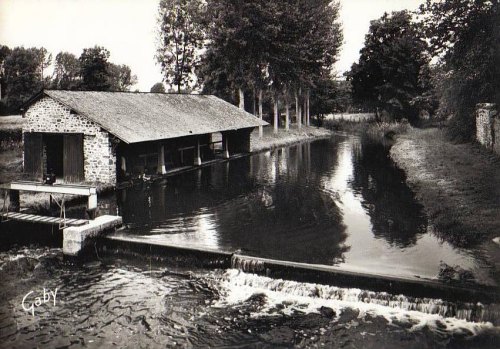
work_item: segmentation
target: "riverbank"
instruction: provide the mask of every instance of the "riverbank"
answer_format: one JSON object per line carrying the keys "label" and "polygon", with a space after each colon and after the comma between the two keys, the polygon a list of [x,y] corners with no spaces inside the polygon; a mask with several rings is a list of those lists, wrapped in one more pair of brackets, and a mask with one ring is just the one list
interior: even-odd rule
{"label": "riverbank", "polygon": [[[487,263],[496,265],[497,271],[500,264],[500,249],[492,240],[500,235],[500,158],[476,144],[454,144],[447,140],[443,130],[432,128],[428,129],[411,129],[405,134],[399,135],[391,151],[391,158],[406,172],[407,182],[416,194],[417,199],[423,204],[438,237],[458,247],[480,246],[488,251],[491,258]],[[500,276],[496,274],[496,279],[500,280]]]}
{"label": "riverbank", "polygon": [[251,152],[254,153],[281,147],[307,140],[312,140],[316,139],[327,138],[332,135],[331,131],[324,128],[309,126],[302,126],[300,130],[295,124],[290,126],[290,130],[286,131],[284,129],[280,128],[277,134],[274,134],[273,129],[271,126],[264,128],[263,137],[259,139],[259,130],[255,129],[251,135]]}

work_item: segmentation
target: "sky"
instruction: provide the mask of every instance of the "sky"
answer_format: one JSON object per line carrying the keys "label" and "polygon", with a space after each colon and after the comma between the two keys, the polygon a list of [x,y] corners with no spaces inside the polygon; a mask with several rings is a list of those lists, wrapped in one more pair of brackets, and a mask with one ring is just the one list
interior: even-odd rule
{"label": "sky", "polygon": [[[55,56],[58,52],[65,51],[72,53],[79,57],[83,49],[97,45],[107,48],[110,52],[110,61],[116,64],[127,64],[138,79],[138,84],[132,87],[132,90],[149,91],[152,85],[162,80],[161,71],[154,57],[156,52],[158,0],[0,0],[0,44],[6,45],[12,48],[17,46],[32,47],[44,47]],[[357,61],[371,20],[379,18],[383,13],[404,9],[415,10],[423,0],[340,0],[341,6],[340,19],[342,23],[344,39],[339,59],[335,66],[336,73],[340,74],[349,69],[353,62]]]}

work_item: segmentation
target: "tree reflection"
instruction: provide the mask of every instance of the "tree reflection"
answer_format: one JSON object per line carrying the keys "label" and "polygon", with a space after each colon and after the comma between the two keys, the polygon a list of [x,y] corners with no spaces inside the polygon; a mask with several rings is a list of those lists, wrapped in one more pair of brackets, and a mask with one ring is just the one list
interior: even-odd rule
{"label": "tree reflection", "polygon": [[405,182],[404,172],[396,168],[389,156],[389,147],[378,142],[374,142],[364,138],[353,152],[353,172],[352,187],[354,191],[361,194],[363,199],[362,203],[369,215],[373,228],[373,233],[376,237],[380,237],[399,247],[406,247],[414,245],[420,235],[426,233],[427,225],[427,220],[423,211],[423,207],[416,202],[413,192],[409,189]]}
{"label": "tree reflection", "polygon": [[[342,214],[333,197],[319,188],[326,171],[336,164],[337,151],[331,148],[335,142],[324,142],[307,143],[254,155],[204,168],[197,173],[193,172],[169,178],[166,185],[127,189],[120,206],[124,221],[136,227],[129,232],[139,234],[193,234],[193,244],[210,245],[216,240],[220,249],[236,251],[241,248],[245,253],[263,257],[313,263],[331,264],[342,259],[347,249],[343,244],[347,236]],[[200,232],[199,215],[210,218],[211,229]]]}

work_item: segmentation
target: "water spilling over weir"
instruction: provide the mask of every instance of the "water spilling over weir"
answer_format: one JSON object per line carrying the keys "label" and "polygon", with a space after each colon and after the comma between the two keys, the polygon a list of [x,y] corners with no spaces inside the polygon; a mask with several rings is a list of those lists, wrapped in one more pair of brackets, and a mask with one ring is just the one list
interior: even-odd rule
{"label": "water spilling over weir", "polygon": [[[314,283],[299,282],[259,276],[263,274],[272,275],[271,269],[267,268],[265,261],[236,255],[231,257],[231,267],[235,270],[243,271],[248,274],[231,272],[228,275],[237,279],[236,284],[240,286],[245,286],[299,296],[325,300],[332,300],[345,302],[373,304],[406,311],[415,311],[426,314],[434,314],[448,318],[453,318],[475,322],[491,322],[495,325],[500,325],[500,305],[495,303],[485,304],[478,302],[453,301],[431,298],[422,298],[411,296],[412,293],[420,293],[416,288],[430,288],[429,284],[412,283],[405,295],[371,291],[357,288],[345,288]],[[315,274],[314,266],[302,266],[292,262],[291,267],[295,269],[304,267],[307,273]],[[371,283],[380,282],[384,276],[371,275]],[[393,283],[406,281],[406,280],[387,279],[387,290]],[[444,286],[436,283],[435,287],[443,288],[443,292],[453,292]],[[355,273],[351,274],[353,279],[357,277]],[[335,270],[332,275],[335,280]],[[314,275],[311,275],[310,279],[314,279]],[[349,284],[356,284],[355,280]],[[267,262],[268,266],[273,263]]]}

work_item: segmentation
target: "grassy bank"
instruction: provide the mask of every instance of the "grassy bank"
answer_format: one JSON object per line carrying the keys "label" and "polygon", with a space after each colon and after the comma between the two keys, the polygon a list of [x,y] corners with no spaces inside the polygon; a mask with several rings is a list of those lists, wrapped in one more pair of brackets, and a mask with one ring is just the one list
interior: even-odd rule
{"label": "grassy bank", "polygon": [[360,135],[364,137],[367,137],[374,141],[380,141],[386,139],[391,139],[398,135],[408,132],[408,130],[412,129],[408,122],[405,121],[401,122],[377,122],[374,120],[363,121],[341,120],[332,120],[325,120],[323,126],[330,130],[338,132],[343,132]]}
{"label": "grassy bank", "polygon": [[[418,199],[424,206],[432,223],[436,228],[436,233],[442,239],[460,247],[486,243],[486,248],[492,248],[491,239],[500,235],[500,159],[488,151],[475,144],[454,144],[448,141],[443,131],[435,128],[429,129],[412,129],[406,134],[400,136],[391,150],[391,156],[398,166],[405,170],[408,183],[416,193]],[[494,255],[494,259],[498,257],[498,250]]]}
{"label": "grassy bank", "polygon": [[264,130],[263,137],[259,138],[258,128],[251,135],[251,151],[256,152],[281,147],[306,140],[324,138],[331,136],[331,132],[327,129],[309,126],[302,126],[300,130],[298,129],[296,125],[291,125],[289,131],[285,131],[284,129],[280,128],[277,134],[274,134],[272,126],[265,127]]}

